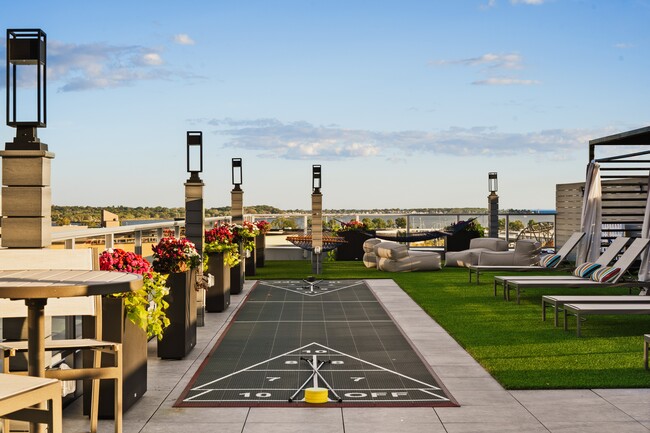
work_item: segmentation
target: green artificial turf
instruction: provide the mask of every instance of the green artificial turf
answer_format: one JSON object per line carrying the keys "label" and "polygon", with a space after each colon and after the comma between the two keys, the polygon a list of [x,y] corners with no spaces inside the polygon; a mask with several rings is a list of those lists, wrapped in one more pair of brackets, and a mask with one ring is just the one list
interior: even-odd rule
{"label": "green artificial turf", "polygon": [[[452,336],[506,388],[515,389],[650,387],[650,372],[643,369],[642,335],[650,332],[650,316],[591,316],[582,326],[582,337],[575,336],[575,318],[570,318],[570,330],[566,332],[560,327],[554,328],[551,309],[547,321],[541,321],[541,296],[551,294],[627,294],[627,289],[552,289],[530,289],[522,294],[521,304],[504,301],[500,291],[497,297],[493,296],[492,274],[482,274],[480,285],[468,282],[468,271],[463,268],[444,268],[440,271],[415,273],[387,273],[365,268],[361,262],[335,262],[325,261],[321,277],[325,279],[352,279],[391,278]],[[310,261],[267,261],[265,268],[257,268],[257,279],[301,279],[312,274]]]}

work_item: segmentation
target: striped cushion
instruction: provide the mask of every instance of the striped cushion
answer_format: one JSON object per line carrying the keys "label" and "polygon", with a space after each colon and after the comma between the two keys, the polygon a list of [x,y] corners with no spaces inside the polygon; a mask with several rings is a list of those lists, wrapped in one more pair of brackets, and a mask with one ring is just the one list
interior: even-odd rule
{"label": "striped cushion", "polygon": [[595,270],[601,267],[602,265],[589,262],[585,262],[574,269],[573,274],[575,276],[585,278],[589,278]]}
{"label": "striped cushion", "polygon": [[560,261],[562,257],[561,255],[557,254],[549,254],[547,255],[546,255],[541,258],[539,263],[541,267],[552,268],[556,266]]}
{"label": "striped cushion", "polygon": [[604,282],[609,282],[615,278],[619,274],[621,270],[620,268],[612,267],[604,267],[599,269],[592,273],[591,278],[593,281]]}

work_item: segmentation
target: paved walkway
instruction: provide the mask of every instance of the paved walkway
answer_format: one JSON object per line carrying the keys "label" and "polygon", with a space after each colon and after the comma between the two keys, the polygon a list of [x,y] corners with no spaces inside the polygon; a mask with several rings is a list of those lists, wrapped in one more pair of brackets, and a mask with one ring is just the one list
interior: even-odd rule
{"label": "paved walkway", "polygon": [[[158,360],[154,341],[149,345],[148,391],[138,403],[125,414],[124,433],[184,432],[191,433],[289,433],[310,431],[316,433],[357,433],[518,432],[607,432],[626,433],[650,431],[650,389],[506,391],[434,321],[422,310],[391,280],[368,280],[368,284],[462,407],[450,408],[172,408],[173,404],[217,339],[253,284],[248,281],[243,294],[232,297],[232,306],[224,313],[208,313],[205,327],[199,327],[197,345],[188,358],[178,361]],[[64,411],[64,429],[66,433],[87,432],[89,423],[81,414],[80,405],[78,401]],[[100,432],[112,432],[112,421],[100,421]]]}

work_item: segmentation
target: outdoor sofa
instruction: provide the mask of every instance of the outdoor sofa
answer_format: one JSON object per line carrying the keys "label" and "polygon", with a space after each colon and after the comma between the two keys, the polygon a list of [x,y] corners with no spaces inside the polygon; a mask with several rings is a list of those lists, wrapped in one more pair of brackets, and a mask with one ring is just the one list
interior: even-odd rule
{"label": "outdoor sofa", "polygon": [[381,271],[394,272],[431,271],[441,269],[441,261],[440,254],[435,252],[423,251],[410,251],[406,245],[394,242],[382,241],[377,243],[372,239],[364,242],[364,250],[369,249],[372,245],[372,253],[365,252],[364,257],[364,264],[369,267],[375,260],[377,269]]}
{"label": "outdoor sofa", "polygon": [[445,267],[467,267],[471,265],[477,265],[479,261],[479,255],[483,252],[491,251],[496,252],[508,252],[508,242],[504,240],[496,238],[475,238],[470,240],[469,248],[461,251],[448,251],[445,255]]}

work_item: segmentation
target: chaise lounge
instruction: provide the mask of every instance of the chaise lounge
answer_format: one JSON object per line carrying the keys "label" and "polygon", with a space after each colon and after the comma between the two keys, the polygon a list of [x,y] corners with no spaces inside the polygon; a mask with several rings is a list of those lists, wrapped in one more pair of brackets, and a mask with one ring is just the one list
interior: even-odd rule
{"label": "chaise lounge", "polygon": [[394,242],[369,242],[373,240],[368,240],[364,245],[364,249],[369,249],[372,244],[372,253],[367,252],[364,256],[364,264],[368,267],[372,267],[373,260],[375,260],[377,269],[381,271],[392,272],[402,272],[425,271],[439,270],[441,267],[441,261],[440,256],[437,252],[421,251],[413,251],[408,249],[406,245],[401,244]]}

